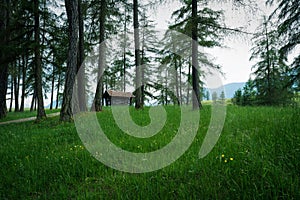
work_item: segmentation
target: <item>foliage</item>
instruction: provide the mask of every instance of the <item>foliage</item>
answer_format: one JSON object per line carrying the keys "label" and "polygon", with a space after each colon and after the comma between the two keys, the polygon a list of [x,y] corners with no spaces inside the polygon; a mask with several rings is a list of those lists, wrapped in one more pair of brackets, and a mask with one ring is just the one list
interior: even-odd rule
{"label": "foliage", "polygon": [[215,90],[212,94],[212,100],[215,104],[218,99],[218,95],[216,91]]}
{"label": "foliage", "polygon": [[286,63],[286,58],[281,56],[278,51],[280,42],[278,40],[278,34],[276,30],[274,30],[274,24],[268,20],[264,16],[264,21],[257,31],[253,38],[254,46],[251,51],[252,51],[252,55],[250,60],[254,60],[257,62],[253,67],[255,76],[254,80],[249,82],[249,88],[245,88],[244,93],[245,98],[243,103],[247,105],[250,104],[252,94],[248,94],[251,92],[251,87],[256,89],[256,104],[265,105],[281,105],[288,104],[291,99],[293,94],[289,80],[289,68]]}
{"label": "foliage", "polygon": [[292,54],[295,49],[297,53],[294,53],[293,61],[291,65],[291,84],[294,84],[299,87],[300,73],[300,55],[298,50],[297,52],[297,47],[299,47],[300,41],[299,31],[300,23],[300,2],[297,0],[267,0],[267,4],[276,4],[277,8],[274,11],[270,17],[277,20],[279,24],[277,27],[280,43],[280,52],[281,56],[285,57],[290,54]]}

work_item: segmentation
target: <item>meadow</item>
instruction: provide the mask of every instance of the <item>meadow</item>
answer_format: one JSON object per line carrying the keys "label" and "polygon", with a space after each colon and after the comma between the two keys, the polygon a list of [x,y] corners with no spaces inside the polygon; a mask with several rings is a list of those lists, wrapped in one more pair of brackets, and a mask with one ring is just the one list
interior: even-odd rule
{"label": "meadow", "polygon": [[[165,168],[148,173],[134,174],[117,171],[106,166],[97,160],[88,152],[78,136],[74,123],[60,123],[57,117],[49,118],[39,123],[31,122],[4,125],[0,125],[0,199],[300,199],[300,107],[247,107],[227,106],[227,113],[224,127],[221,136],[213,150],[205,157],[199,160],[198,153],[209,124],[211,113],[211,105],[205,105],[201,112],[201,118],[197,135],[189,149],[175,162]],[[103,112],[97,114],[98,119],[107,136],[112,142],[126,150],[136,152],[147,152],[157,150],[169,143],[176,133],[180,119],[180,108],[166,105],[167,119],[165,127],[156,135],[150,138],[141,139],[126,135],[116,126],[110,108],[106,108]],[[150,122],[148,106],[142,110],[137,111],[132,108],[130,112],[133,119],[137,124],[144,126]]]}

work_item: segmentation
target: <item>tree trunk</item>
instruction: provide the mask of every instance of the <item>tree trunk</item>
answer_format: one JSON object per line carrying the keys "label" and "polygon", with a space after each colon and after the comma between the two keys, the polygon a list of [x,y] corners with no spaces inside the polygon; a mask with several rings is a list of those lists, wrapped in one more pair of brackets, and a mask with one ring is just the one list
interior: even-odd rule
{"label": "tree trunk", "polygon": [[[0,68],[0,119],[6,117],[7,110],[6,103],[7,86],[8,84],[8,66],[7,64],[3,64]],[[3,56],[2,54],[1,57]]]}
{"label": "tree trunk", "polygon": [[[79,48],[78,57],[77,76],[77,85],[78,99],[79,107],[80,111],[85,111],[87,110],[86,103],[86,96],[85,81],[85,77],[84,54],[84,26],[83,15],[82,0],[78,0],[78,11],[79,31]],[[79,70],[80,68],[80,72]]]}
{"label": "tree trunk", "polygon": [[106,14],[107,10],[106,0],[102,0],[101,3],[100,23],[100,27],[99,46],[99,51],[98,70],[98,76],[99,80],[98,80],[96,92],[94,100],[94,105],[92,109],[93,109],[97,112],[102,111],[102,107],[103,103],[102,104],[103,98],[103,79],[105,64],[105,45],[103,44],[105,37],[105,28]]}
{"label": "tree trunk", "polygon": [[[141,64],[140,68],[141,72],[141,85],[142,83],[141,88],[141,102],[142,106],[144,106],[145,92],[145,78],[144,63],[144,55],[145,57],[144,48],[144,44],[142,47],[142,51],[141,55],[142,53]],[[143,34],[143,43],[144,41],[144,32]]]}
{"label": "tree trunk", "polygon": [[60,114],[60,120],[63,121],[72,121],[73,114],[72,111],[72,101],[73,87],[75,83],[76,72],[78,66],[77,62],[78,50],[78,34],[79,30],[78,25],[78,0],[65,0],[65,5],[67,13],[68,20],[69,34],[69,45],[67,63],[67,68],[65,85],[64,89],[63,98],[62,108]]}
{"label": "tree trunk", "polygon": [[166,70],[165,85],[165,105],[168,105],[168,71]]}
{"label": "tree trunk", "polygon": [[136,85],[135,104],[135,108],[138,109],[142,108],[142,100],[141,95],[142,97],[141,84],[141,72],[140,67],[141,63],[140,54],[140,49],[139,30],[138,11],[138,2],[137,0],[133,0],[133,11],[134,29],[134,34],[135,52],[135,58],[136,76]]}
{"label": "tree trunk", "polygon": [[39,120],[46,117],[46,114],[44,108],[43,94],[42,87],[42,68],[40,46],[40,23],[39,4],[39,0],[34,0],[34,33],[35,45],[34,50],[35,58],[34,56],[35,68],[35,85],[37,101],[37,120]]}
{"label": "tree trunk", "polygon": [[35,108],[35,106],[36,102],[35,104],[36,100],[36,92],[34,88],[34,93],[33,94],[31,103],[30,112],[32,112]]}
{"label": "tree trunk", "polygon": [[50,110],[54,109],[53,108],[54,93],[55,81],[55,67],[53,64],[52,69],[52,74],[51,87],[51,91],[50,106]]}
{"label": "tree trunk", "polygon": [[15,62],[13,65],[14,70],[13,74],[14,73],[13,81],[14,85],[14,99],[15,107],[14,111],[17,112],[19,112],[19,86],[18,88],[19,83],[18,85],[19,79],[18,81],[19,74],[19,70],[17,70],[17,65]]}
{"label": "tree trunk", "polygon": [[177,58],[175,58],[175,82],[176,98],[176,104],[179,105],[180,105],[180,101],[179,98],[180,100],[179,91],[179,82],[178,78],[179,80],[178,71],[178,67]]}
{"label": "tree trunk", "polygon": [[186,105],[188,105],[190,100],[190,91],[191,77],[191,63],[189,58],[188,67],[188,77],[187,84],[188,82],[187,89],[187,96]]}
{"label": "tree trunk", "polygon": [[182,94],[182,62],[180,57],[179,60],[179,94],[180,98],[179,96],[180,101],[180,105],[184,104],[183,103]]}
{"label": "tree trunk", "polygon": [[267,103],[268,105],[272,104],[271,101],[272,103],[271,86],[271,80],[270,76],[271,72],[271,61],[270,57],[269,53],[270,55],[269,42],[269,36],[268,29],[267,25],[268,25],[266,21],[265,24],[265,30],[266,44],[267,60],[267,92],[266,97]]}
{"label": "tree trunk", "polygon": [[124,42],[123,47],[123,91],[126,92],[126,48],[127,44],[126,46],[127,40],[127,12],[126,3],[125,6],[125,12],[124,27],[124,37],[123,44]]}
{"label": "tree trunk", "polygon": [[198,109],[202,107],[200,99],[199,74],[198,55],[198,25],[197,6],[197,0],[192,0],[192,22],[193,20],[192,27],[192,67],[192,78],[193,96],[192,95],[193,103],[193,108],[194,110]]}
{"label": "tree trunk", "polygon": [[[2,48],[1,50],[0,48],[0,119],[5,118],[7,113],[6,98],[8,82],[8,63],[5,62],[6,55]],[[0,32],[1,36],[3,33],[3,38],[1,38],[0,43],[1,46],[6,45],[7,41],[6,35],[9,16],[8,6],[11,3],[7,0],[1,0],[0,3],[3,6],[0,6]]]}
{"label": "tree trunk", "polygon": [[21,99],[20,112],[24,112],[25,97],[26,87],[26,76],[27,62],[28,64],[27,59],[27,55],[24,56],[23,54],[22,59],[22,64],[23,62],[22,69],[22,90]]}
{"label": "tree trunk", "polygon": [[11,76],[10,83],[10,93],[11,91],[10,96],[10,101],[9,112],[12,112],[13,101],[14,97],[14,89],[13,78],[11,74],[10,78]]}
{"label": "tree trunk", "polygon": [[59,69],[59,75],[57,83],[57,91],[56,100],[56,104],[55,109],[58,109],[59,103],[59,97],[60,93],[59,95],[60,90],[61,80],[61,73]]}

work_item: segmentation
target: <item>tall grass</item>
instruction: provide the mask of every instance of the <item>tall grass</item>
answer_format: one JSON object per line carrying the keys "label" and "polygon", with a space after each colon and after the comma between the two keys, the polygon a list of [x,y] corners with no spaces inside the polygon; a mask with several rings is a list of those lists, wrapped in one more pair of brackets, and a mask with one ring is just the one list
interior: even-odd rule
{"label": "tall grass", "polygon": [[[201,120],[197,136],[188,151],[174,163],[160,170],[143,174],[132,174],[117,171],[106,166],[99,162],[85,149],[76,132],[74,124],[70,123],[59,123],[57,117],[48,119],[38,124],[30,122],[0,126],[0,154],[1,158],[0,167],[0,199],[144,199],[269,199],[300,199],[300,165],[300,108],[246,107],[228,106],[226,120],[222,134],[218,142],[210,154],[202,159],[198,159],[198,153],[209,124],[210,116],[210,106],[205,106],[201,113]],[[168,117],[166,125],[161,132],[151,138],[143,139],[137,139],[122,133],[114,123],[113,117],[110,109],[97,114],[102,127],[111,141],[126,150],[136,152],[146,152],[159,149],[170,142],[176,132],[180,118],[180,109],[176,107],[166,107]],[[149,108],[139,111],[131,110],[131,114],[136,124],[147,125],[150,121],[148,114]]]}

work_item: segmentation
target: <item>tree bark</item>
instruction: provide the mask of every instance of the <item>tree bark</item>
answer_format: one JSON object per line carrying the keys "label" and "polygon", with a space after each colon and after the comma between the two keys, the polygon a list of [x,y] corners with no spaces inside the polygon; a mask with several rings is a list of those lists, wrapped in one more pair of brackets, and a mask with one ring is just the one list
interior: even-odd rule
{"label": "tree bark", "polygon": [[202,107],[200,99],[199,74],[198,54],[198,23],[197,4],[197,0],[192,0],[192,22],[193,20],[192,27],[192,78],[193,96],[192,95],[193,103],[193,108],[194,110],[199,109]]}
{"label": "tree bark", "polygon": [[67,68],[65,85],[64,89],[63,98],[62,108],[60,114],[60,120],[63,121],[68,122],[72,121],[73,114],[72,111],[72,101],[73,87],[75,83],[75,80],[77,68],[78,64],[77,65],[78,47],[78,34],[79,30],[78,25],[78,0],[65,0],[65,5],[67,13],[68,20],[69,34],[69,45],[67,63]]}
{"label": "tree bark", "polygon": [[184,104],[183,103],[182,94],[182,61],[180,57],[179,60],[179,94],[180,98],[179,96],[180,101],[180,105]]}
{"label": "tree bark", "polygon": [[84,24],[83,15],[82,0],[78,0],[78,11],[79,31],[79,48],[78,57],[77,76],[77,85],[78,99],[79,107],[80,111],[85,111],[87,110],[86,103],[86,96],[85,81],[85,77],[84,54]]}
{"label": "tree bark", "polygon": [[54,109],[53,108],[54,93],[55,81],[55,67],[53,64],[52,69],[52,74],[51,87],[51,91],[50,106],[50,110]]}
{"label": "tree bark", "polygon": [[103,44],[105,37],[105,26],[107,7],[106,2],[107,4],[106,0],[101,0],[101,4],[100,23],[100,27],[99,46],[99,51],[98,70],[98,77],[99,79],[97,85],[96,92],[94,100],[94,107],[93,109],[97,112],[102,111],[103,99],[103,79],[105,64],[105,45]]}
{"label": "tree bark", "polygon": [[126,46],[127,40],[127,11],[126,2],[125,4],[125,12],[124,16],[125,14],[124,25],[124,30],[123,47],[123,91],[126,92],[126,60],[127,62],[126,57],[126,48],[127,44]]}
{"label": "tree bark", "polygon": [[[8,82],[8,63],[5,62],[6,58],[6,56],[5,52],[1,49],[0,50],[0,119],[5,118],[7,113],[6,98]],[[0,44],[6,45],[7,41],[7,28],[9,17],[9,12],[7,8],[10,4],[9,0],[1,0],[0,3],[3,6],[0,6],[0,32],[1,36],[3,33],[3,38],[1,39]]]}
{"label": "tree bark", "polygon": [[14,85],[14,99],[15,107],[14,111],[17,112],[19,112],[19,85],[18,87],[19,83],[18,85],[19,79],[19,70],[16,68],[18,68],[16,63],[13,64],[14,72],[13,71],[14,75],[13,81]]}
{"label": "tree bark", "polygon": [[178,64],[176,56],[175,58],[175,82],[176,98],[176,104],[179,105],[180,105],[180,101],[179,90],[179,82],[178,78],[179,80],[178,71]]}
{"label": "tree bark", "polygon": [[165,85],[165,105],[168,105],[168,70],[166,70]]}
{"label": "tree bark", "polygon": [[57,83],[57,91],[56,100],[56,104],[55,109],[58,109],[59,103],[59,97],[60,93],[59,95],[60,90],[61,80],[61,73],[59,69],[59,75]]}
{"label": "tree bark", "polygon": [[188,82],[187,89],[187,95],[186,104],[187,106],[190,102],[190,91],[191,77],[191,61],[189,58],[188,67],[188,77],[187,84]]}
{"label": "tree bark", "polygon": [[25,97],[26,87],[26,76],[27,62],[28,64],[27,59],[27,55],[23,55],[22,58],[22,90],[21,99],[20,112],[24,112]]}
{"label": "tree bark", "polygon": [[36,100],[36,91],[34,88],[34,93],[33,94],[31,104],[30,111],[31,113],[34,109],[35,111],[35,107],[36,103],[35,104]]}
{"label": "tree bark", "polygon": [[141,95],[142,97],[141,84],[141,72],[140,67],[141,63],[140,54],[140,47],[139,30],[138,11],[138,2],[137,0],[133,0],[133,12],[134,30],[134,34],[135,52],[135,58],[136,76],[136,85],[135,104],[135,108],[138,109],[142,108],[142,100]]}
{"label": "tree bark", "polygon": [[7,89],[8,81],[8,65],[6,64],[2,64],[4,65],[0,66],[0,119],[5,118],[7,113],[6,100]]}
{"label": "tree bark", "polygon": [[12,112],[13,101],[14,97],[14,89],[13,78],[11,74],[10,78],[11,76],[10,83],[10,93],[11,91],[10,96],[10,101],[9,112]]}
{"label": "tree bark", "polygon": [[35,45],[34,50],[35,56],[34,60],[35,64],[35,85],[37,101],[37,120],[41,120],[41,119],[46,117],[46,114],[44,108],[43,94],[42,87],[42,65],[40,47],[40,23],[39,4],[39,0],[34,0],[34,33]]}

